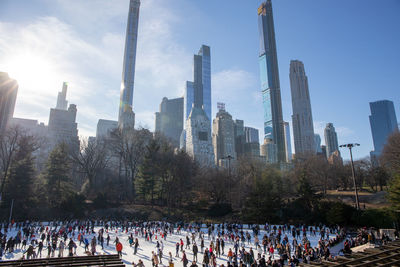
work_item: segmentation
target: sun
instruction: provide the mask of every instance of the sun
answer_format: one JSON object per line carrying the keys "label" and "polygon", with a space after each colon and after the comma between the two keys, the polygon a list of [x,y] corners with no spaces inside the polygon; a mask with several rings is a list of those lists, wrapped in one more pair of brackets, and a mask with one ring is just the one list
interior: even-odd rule
{"label": "sun", "polygon": [[7,67],[6,71],[8,72],[9,76],[15,79],[21,83],[34,83],[46,75],[52,75],[51,65],[46,59],[38,55],[30,53],[20,54],[9,58],[4,65]]}
{"label": "sun", "polygon": [[55,64],[47,57],[38,53],[26,51],[25,52],[14,54],[4,60],[2,70],[8,73],[11,78],[17,80],[19,87],[19,91],[33,91],[40,94],[44,93],[48,93],[53,90],[58,81],[58,73]]}

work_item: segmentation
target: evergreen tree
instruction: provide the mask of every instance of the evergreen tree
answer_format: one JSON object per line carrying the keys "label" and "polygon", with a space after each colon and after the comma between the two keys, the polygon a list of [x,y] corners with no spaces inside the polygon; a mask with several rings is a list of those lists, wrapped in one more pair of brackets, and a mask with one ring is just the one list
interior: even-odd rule
{"label": "evergreen tree", "polygon": [[304,209],[304,211],[312,211],[314,204],[317,199],[317,196],[311,185],[311,184],[306,176],[306,172],[302,172],[299,178],[298,190],[299,200],[302,205]]}
{"label": "evergreen tree", "polygon": [[139,172],[138,177],[136,180],[136,187],[138,194],[142,196],[144,200],[150,198],[152,206],[154,203],[154,197],[157,191],[159,184],[159,180],[158,173],[159,175],[158,164],[158,155],[160,148],[159,144],[155,140],[151,140],[149,144],[146,147],[146,151],[144,157],[143,162],[139,168]]}
{"label": "evergreen tree", "polygon": [[66,144],[62,143],[54,148],[54,149],[50,154],[47,163],[46,169],[44,174],[44,178],[46,182],[47,199],[52,207],[60,207],[61,203],[67,199],[71,195],[73,190],[71,181],[70,176],[70,162],[69,157],[67,152],[67,148]]}
{"label": "evergreen tree", "polygon": [[245,216],[251,221],[255,220],[260,223],[267,221],[272,222],[276,222],[279,216],[279,212],[281,208],[281,200],[280,196],[281,188],[282,184],[280,174],[276,171],[272,169],[268,169],[263,172],[261,176],[254,177],[253,185],[252,190],[246,202],[246,207]]}
{"label": "evergreen tree", "polygon": [[400,174],[396,174],[392,179],[390,183],[389,189],[389,193],[388,198],[395,208],[398,209],[400,208]]}
{"label": "evergreen tree", "polygon": [[35,171],[34,166],[34,160],[32,153],[35,149],[35,144],[31,136],[23,136],[18,141],[18,149],[16,152],[15,157],[10,167],[8,178],[8,183],[6,189],[6,201],[9,202],[14,201],[14,213],[15,217],[27,216],[26,215],[32,205],[33,187]]}

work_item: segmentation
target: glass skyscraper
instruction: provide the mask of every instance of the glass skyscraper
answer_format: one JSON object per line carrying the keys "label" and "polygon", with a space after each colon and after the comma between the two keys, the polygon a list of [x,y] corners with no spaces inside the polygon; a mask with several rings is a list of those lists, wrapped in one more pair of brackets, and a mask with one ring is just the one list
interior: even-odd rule
{"label": "glass skyscraper", "polygon": [[122,77],[120,97],[119,118],[119,126],[122,128],[126,127],[133,128],[134,126],[133,98],[134,81],[135,71],[135,64],[137,43],[139,14],[140,0],[130,0],[126,34]]}
{"label": "glass skyscraper", "polygon": [[284,122],[284,126],[285,142],[286,160],[288,162],[290,162],[292,159],[292,153],[291,142],[290,131],[290,127],[288,122]]}
{"label": "glass skyscraper", "polygon": [[382,101],[371,102],[370,105],[371,114],[369,118],[373,140],[374,146],[374,150],[371,155],[379,157],[386,143],[388,137],[394,132],[398,130],[398,125],[393,102],[388,100],[380,100]]}
{"label": "glass skyscraper", "polygon": [[186,82],[185,90],[184,103],[184,122],[187,119],[194,103],[195,95],[194,97],[195,92],[200,95],[196,96],[199,98],[197,99],[202,98],[202,105],[206,114],[211,122],[211,67],[210,46],[202,45],[198,53],[199,54],[194,55],[193,66],[193,76],[193,82],[189,81]]}
{"label": "glass skyscraper", "polygon": [[193,82],[189,81],[186,81],[185,91],[184,96],[184,125],[185,123],[185,122],[189,116],[192,106],[194,102],[194,86]]}
{"label": "glass skyscraper", "polygon": [[[196,98],[199,103],[201,108],[203,107],[204,111],[210,122],[209,128],[211,128],[211,65],[210,46],[202,45],[198,53],[194,55],[193,64],[193,81],[186,81],[184,96],[184,111],[183,122],[184,127],[186,127],[186,120],[188,119]],[[182,132],[180,139],[180,148],[183,149],[185,148],[186,140],[186,133],[185,128]]]}
{"label": "glass skyscraper", "polygon": [[286,160],[285,142],[280,87],[278,66],[276,46],[274,26],[271,0],[266,0],[258,9],[258,22],[260,42],[259,62],[261,86],[263,98],[264,114],[264,138],[269,140],[276,145],[277,156],[278,162],[285,162]]}
{"label": "glass skyscraper", "polygon": [[202,64],[202,74],[203,98],[203,102],[204,110],[210,121],[212,121],[211,110],[211,64],[210,47],[203,44],[199,51],[198,55],[201,56]]}

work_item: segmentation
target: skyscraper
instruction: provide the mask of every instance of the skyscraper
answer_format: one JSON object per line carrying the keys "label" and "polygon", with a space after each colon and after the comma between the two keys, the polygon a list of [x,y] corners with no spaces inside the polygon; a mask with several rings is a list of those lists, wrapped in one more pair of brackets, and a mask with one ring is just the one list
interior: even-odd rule
{"label": "skyscraper", "polygon": [[66,82],[63,83],[62,91],[58,93],[56,109],[67,110],[68,102],[66,99],[66,98],[68,83]]}
{"label": "skyscraper", "polygon": [[193,82],[189,81],[186,82],[185,90],[184,103],[184,120],[185,122],[189,115],[194,102],[194,94],[195,90],[194,85],[201,87],[203,89],[195,91],[202,95],[201,97],[203,102],[204,110],[210,121],[211,121],[211,65],[210,46],[202,45],[198,53],[194,55],[193,64]]}
{"label": "skyscraper", "polygon": [[234,126],[235,146],[235,151],[238,158],[244,155],[244,145],[246,141],[245,139],[244,126],[244,122],[245,121],[236,119],[234,122]]}
{"label": "skyscraper", "polygon": [[303,62],[296,60],[292,60],[290,64],[290,79],[292,103],[293,114],[292,117],[294,141],[296,156],[300,156],[307,153],[316,153],[315,142],[311,105],[308,84],[308,79],[305,73]]}
{"label": "skyscraper", "polygon": [[231,115],[226,111],[224,107],[220,106],[218,113],[217,112],[216,117],[213,121],[213,129],[212,138],[214,151],[215,163],[220,166],[228,167],[229,161],[226,157],[230,156],[236,160],[235,145],[234,122]]}
{"label": "skyscraper", "polygon": [[370,102],[370,106],[371,114],[369,118],[371,129],[373,139],[374,149],[371,153],[373,160],[377,159],[381,154],[386,143],[387,139],[393,132],[398,131],[398,125],[393,102],[388,100],[380,100],[382,101]]}
{"label": "skyscraper", "polygon": [[99,119],[97,124],[96,133],[96,138],[97,140],[109,138],[112,131],[118,128],[118,122],[116,121],[111,120]]}
{"label": "skyscraper", "polygon": [[245,126],[247,127],[244,127],[245,136],[246,140],[246,143],[250,143],[255,142],[259,143],[259,133],[258,129]]}
{"label": "skyscraper", "polygon": [[160,110],[156,114],[155,131],[163,133],[167,137],[172,141],[172,146],[179,147],[180,136],[182,132],[183,128],[183,123],[182,119],[183,117],[184,103],[183,98],[167,99],[169,98],[164,97],[160,105]]}
{"label": "skyscraper", "polygon": [[[186,81],[184,96],[184,113],[183,120],[185,129],[182,132],[180,138],[180,148],[185,150],[186,140],[186,122],[188,118],[194,103],[195,95],[195,91],[202,100],[202,106],[210,122],[210,129],[211,127],[211,65],[210,46],[202,45],[198,53],[194,55],[193,62],[193,82],[189,81]],[[199,90],[194,89],[196,85]]]}
{"label": "skyscraper", "polygon": [[15,107],[16,100],[18,89],[18,84],[16,80],[9,78],[8,74],[4,72],[0,72],[0,134],[6,129],[9,122],[13,116]]}
{"label": "skyscraper", "polygon": [[326,153],[328,159],[334,151],[339,151],[338,143],[337,134],[333,125],[333,123],[327,123],[327,124],[324,130],[325,141],[326,149]]}
{"label": "skyscraper", "polygon": [[[277,158],[279,162],[286,162],[285,144],[281,97],[279,76],[277,56],[272,7],[271,0],[267,0],[266,2],[262,3],[258,9],[258,23],[260,42],[259,62],[261,86],[263,98],[264,114],[264,139],[269,139],[272,143],[276,145]],[[269,157],[274,159],[274,156]]]}
{"label": "skyscraper", "polygon": [[186,122],[187,118],[188,118],[194,102],[194,86],[193,82],[189,81],[186,81],[185,87],[184,98],[184,114],[183,121]]}
{"label": "skyscraper", "polygon": [[[76,120],[77,109],[75,104],[70,104],[68,109],[51,108],[50,113],[48,125],[48,129],[49,145],[51,149],[56,145],[62,143],[67,144],[72,151],[77,152],[79,149],[79,141],[77,125]],[[58,98],[57,103],[59,103]],[[64,87],[64,82],[63,87]]]}
{"label": "skyscraper", "polygon": [[212,115],[211,114],[211,60],[210,47],[205,45],[202,45],[198,53],[199,56],[201,56],[201,62],[202,60],[201,69],[201,74],[202,74],[201,78],[203,89],[203,102],[204,110],[211,122]]}
{"label": "skyscraper", "polygon": [[136,51],[137,46],[138,26],[139,14],[140,0],[130,0],[127,26],[125,43],[125,47],[123,65],[122,79],[120,97],[119,117],[118,120],[120,129],[127,128],[134,128],[135,119],[135,115],[133,111],[133,97],[135,69]]}
{"label": "skyscraper", "polygon": [[292,155],[291,140],[290,131],[290,127],[288,122],[284,122],[284,126],[285,142],[286,161],[286,162],[290,162],[292,159]]}
{"label": "skyscraper", "polygon": [[278,162],[277,155],[276,146],[271,139],[266,138],[265,137],[264,142],[260,147],[260,150],[261,156],[265,157],[266,163],[270,164],[274,164]]}
{"label": "skyscraper", "polygon": [[321,144],[321,138],[319,134],[314,134],[314,137],[315,149],[317,153],[317,154],[321,154],[322,153]]}

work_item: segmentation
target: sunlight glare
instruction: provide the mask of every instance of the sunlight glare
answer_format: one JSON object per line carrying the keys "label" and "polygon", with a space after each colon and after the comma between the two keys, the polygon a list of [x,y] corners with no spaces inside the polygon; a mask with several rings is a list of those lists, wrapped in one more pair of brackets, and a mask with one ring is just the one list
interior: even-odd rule
{"label": "sunlight glare", "polygon": [[17,81],[21,90],[25,91],[29,91],[42,94],[50,94],[56,90],[55,86],[60,82],[57,78],[57,74],[55,64],[54,64],[44,56],[38,54],[30,53],[20,53],[16,56],[5,60],[4,65],[6,68],[4,71],[8,72],[9,76]]}

